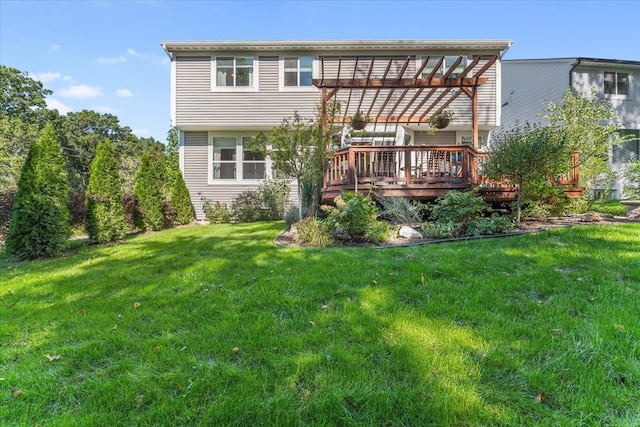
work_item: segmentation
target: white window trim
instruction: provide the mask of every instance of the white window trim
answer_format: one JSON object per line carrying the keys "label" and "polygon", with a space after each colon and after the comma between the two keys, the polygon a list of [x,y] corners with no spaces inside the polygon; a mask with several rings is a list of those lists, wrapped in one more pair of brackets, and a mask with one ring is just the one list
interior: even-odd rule
{"label": "white window trim", "polygon": [[[257,132],[237,132],[208,132],[207,168],[207,175],[208,185],[224,186],[227,185],[257,185],[261,183],[266,179],[272,179],[273,163],[268,155],[265,159],[265,179],[243,179],[243,162],[242,157],[243,153],[242,138],[256,136]],[[236,139],[236,179],[213,179],[213,138],[227,137]]]}
{"label": "white window trim", "polygon": [[[284,81],[284,75],[285,71],[284,60],[285,56],[279,56],[279,69],[278,73],[279,85],[279,92],[318,92],[320,89],[312,85],[310,86],[285,86]],[[319,74],[318,61],[316,56],[312,56],[313,60],[312,63],[312,78],[316,78]],[[286,55],[286,57],[292,57],[297,56],[298,58],[302,56],[310,56],[312,55]]]}
{"label": "white window trim", "polygon": [[216,56],[211,56],[211,62],[210,83],[212,92],[255,92],[259,91],[259,56],[243,55],[236,55],[231,54],[227,55],[218,55],[221,57],[253,57],[253,86],[216,86],[217,61]]}
{"label": "white window trim", "polygon": [[[479,144],[478,150],[483,151],[481,150],[485,150],[488,142],[488,135],[484,133],[479,132],[478,137],[478,146]],[[469,132],[461,132],[457,131],[456,134],[456,145],[468,145],[462,142],[462,137],[468,137],[473,138],[473,133]],[[482,144],[480,140],[484,138],[484,142]]]}

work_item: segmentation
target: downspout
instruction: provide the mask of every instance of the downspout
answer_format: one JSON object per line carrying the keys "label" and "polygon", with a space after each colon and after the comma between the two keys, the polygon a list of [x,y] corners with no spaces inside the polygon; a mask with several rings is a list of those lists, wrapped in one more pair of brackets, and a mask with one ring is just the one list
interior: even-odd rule
{"label": "downspout", "polygon": [[576,58],[577,60],[574,64],[570,70],[569,75],[569,86],[573,91],[573,73],[576,68],[581,64],[581,58]]}

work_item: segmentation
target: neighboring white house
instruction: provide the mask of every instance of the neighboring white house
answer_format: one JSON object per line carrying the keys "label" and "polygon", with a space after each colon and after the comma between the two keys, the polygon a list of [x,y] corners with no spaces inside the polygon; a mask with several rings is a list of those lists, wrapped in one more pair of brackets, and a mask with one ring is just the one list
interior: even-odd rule
{"label": "neighboring white house", "polygon": [[[402,40],[398,41],[250,41],[243,42],[207,41],[161,42],[171,61],[171,107],[172,123],[181,134],[180,165],[198,217],[203,218],[201,196],[228,204],[241,191],[254,188],[273,174],[270,160],[250,150],[247,145],[250,138],[261,131],[269,131],[296,112],[305,117],[314,117],[322,100],[337,99],[342,102],[342,146],[401,146],[414,148],[391,147],[388,153],[368,151],[359,154],[358,172],[351,163],[336,161],[331,172],[335,182],[347,176],[361,178],[363,173],[373,173],[375,162],[386,158],[384,179],[400,191],[410,187],[413,195],[435,195],[424,190],[429,180],[426,162],[417,159],[439,156],[438,180],[462,187],[478,184],[471,157],[500,122],[500,90],[501,58],[512,42],[508,40],[476,40],[442,41]],[[350,137],[350,119],[360,109],[372,119],[365,131],[368,137]],[[443,109],[455,111],[455,119],[447,129],[434,131],[427,123],[432,116]],[[438,191],[445,191],[445,185],[440,182]]]}
{"label": "neighboring white house", "polygon": [[[640,61],[617,60],[586,58],[556,58],[554,59],[538,59],[504,60],[502,64],[502,104],[501,125],[506,129],[512,127],[518,122],[522,124],[526,122],[546,124],[546,120],[539,116],[545,108],[544,100],[558,104],[562,103],[562,96],[569,87],[582,94],[590,95],[593,88],[597,97],[607,100],[617,114],[623,117],[624,125],[620,130],[621,134],[634,135],[635,139],[621,146],[613,146],[610,153],[610,161],[614,170],[623,171],[629,161],[640,160]],[[619,179],[612,189],[612,197],[616,198],[625,197],[622,193],[625,180]]]}

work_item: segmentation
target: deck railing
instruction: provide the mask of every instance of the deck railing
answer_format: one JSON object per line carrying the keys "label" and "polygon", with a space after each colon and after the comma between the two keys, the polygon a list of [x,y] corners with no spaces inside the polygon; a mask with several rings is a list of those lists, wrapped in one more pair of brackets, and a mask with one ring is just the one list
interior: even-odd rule
{"label": "deck railing", "polygon": [[466,146],[352,146],[337,151],[329,160],[325,186],[337,186],[372,183],[391,183],[403,185],[438,183],[447,183],[477,185],[479,181],[478,170],[478,153],[473,148]]}
{"label": "deck railing", "polygon": [[[424,146],[411,146],[352,146],[337,151],[330,157],[325,173],[323,195],[330,198],[341,191],[368,191],[374,187],[382,194],[403,195],[426,198],[444,194],[447,190],[461,190],[478,186],[486,200],[507,200],[515,198],[516,186],[506,178],[498,182],[489,180],[482,172],[486,154],[467,146]],[[563,186],[566,193],[571,197],[580,197],[583,191],[579,186],[578,165],[578,157],[575,153],[572,159],[572,170],[554,180]]]}

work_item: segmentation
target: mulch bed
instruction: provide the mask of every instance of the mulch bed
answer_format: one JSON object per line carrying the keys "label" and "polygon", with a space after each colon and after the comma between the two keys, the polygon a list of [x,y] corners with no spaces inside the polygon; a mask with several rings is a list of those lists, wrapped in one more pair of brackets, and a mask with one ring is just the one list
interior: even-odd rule
{"label": "mulch bed", "polygon": [[[539,232],[547,230],[551,228],[587,225],[611,225],[628,223],[640,221],[640,220],[632,220],[622,217],[609,217],[599,214],[587,213],[562,217],[552,217],[548,218],[544,221],[540,220],[529,220],[521,222],[520,226],[509,233],[491,235],[473,236],[467,236],[443,239],[424,238],[408,239],[399,237],[380,245],[376,245],[368,243],[364,244],[355,244],[342,245],[349,247],[365,247],[383,248],[411,246],[432,243],[439,243],[484,238],[492,238],[519,235]],[[283,247],[296,247],[301,246],[296,242],[288,229],[274,239],[274,244]]]}

